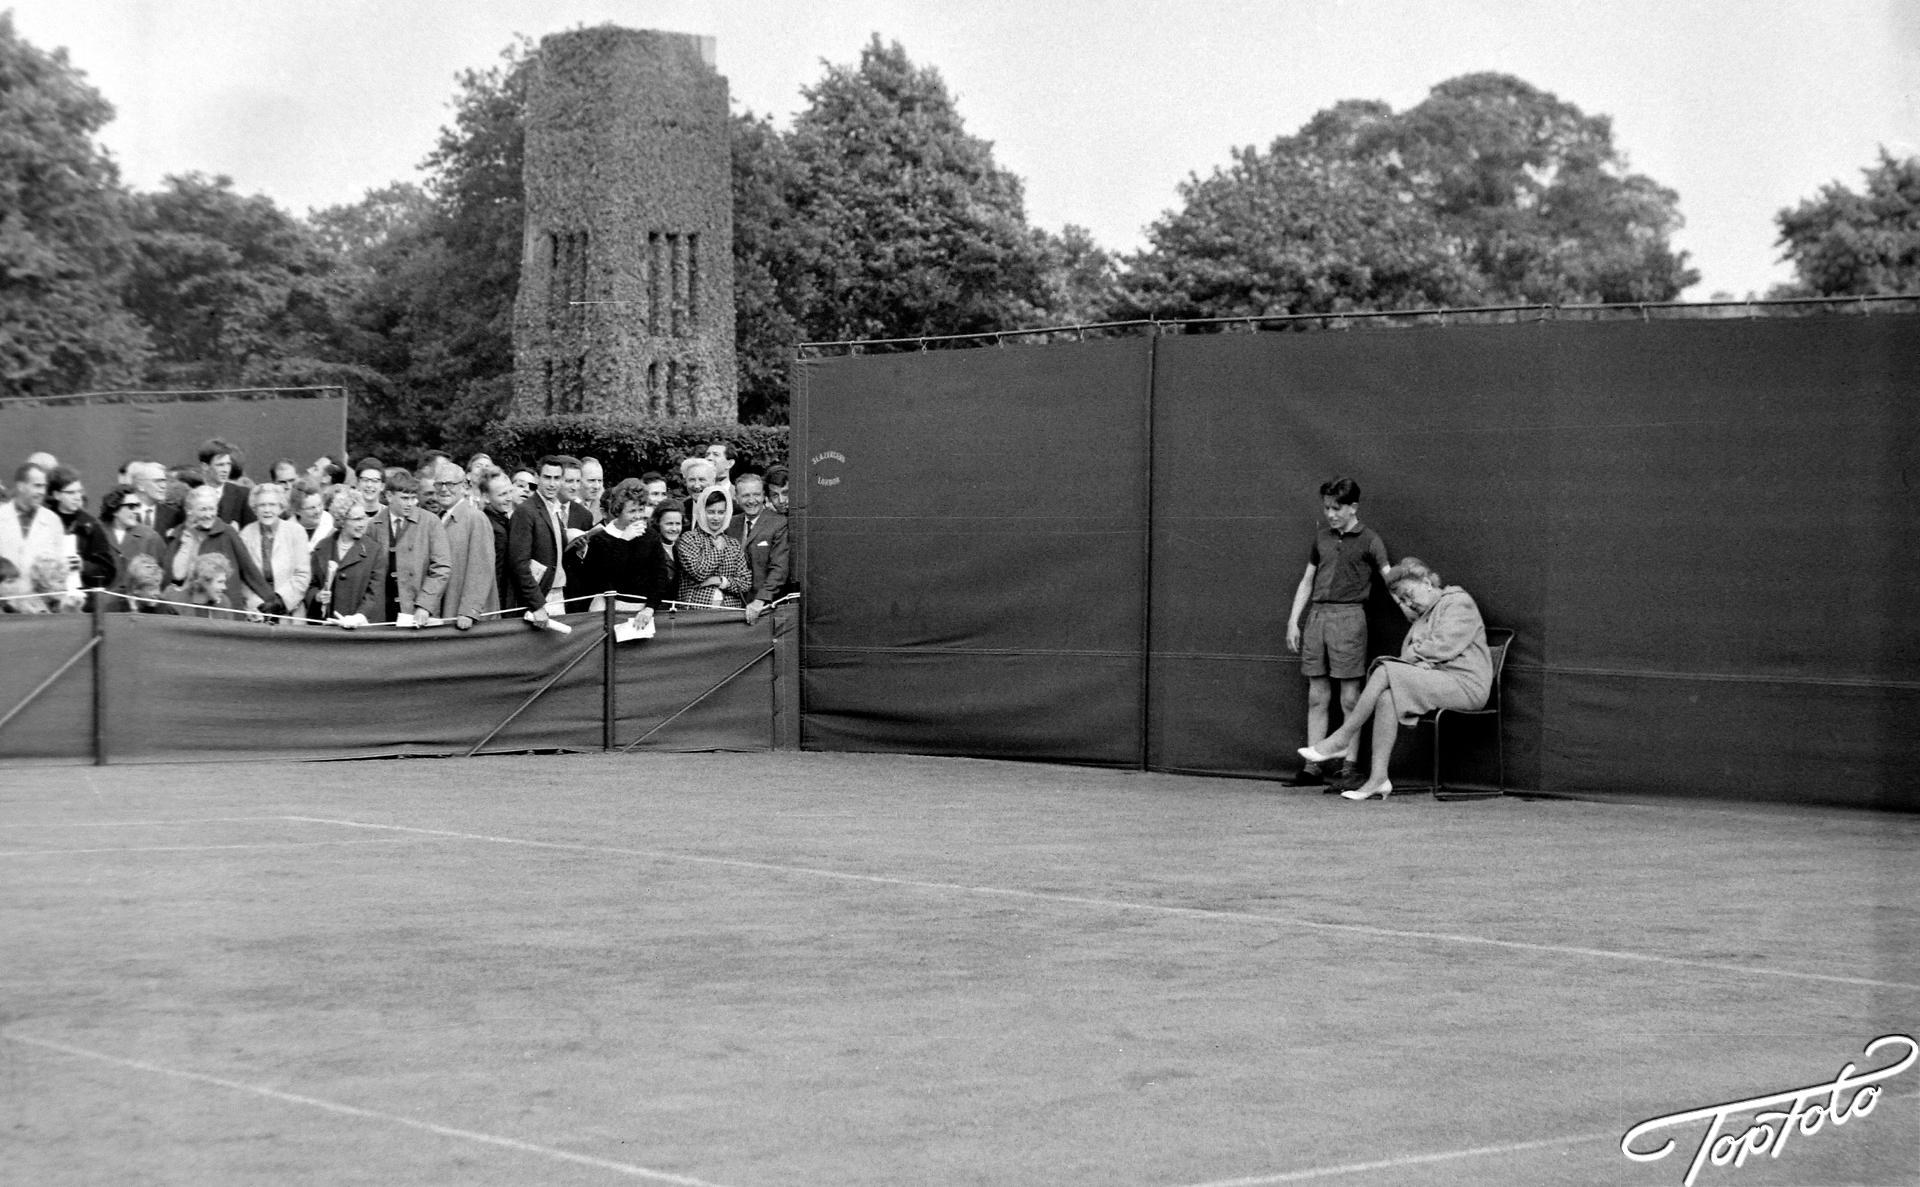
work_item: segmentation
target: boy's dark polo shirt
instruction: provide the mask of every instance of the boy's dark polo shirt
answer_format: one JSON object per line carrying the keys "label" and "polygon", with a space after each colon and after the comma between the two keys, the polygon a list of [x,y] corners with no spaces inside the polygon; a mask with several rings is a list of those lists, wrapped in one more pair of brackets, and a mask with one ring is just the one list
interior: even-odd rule
{"label": "boy's dark polo shirt", "polygon": [[1384,542],[1372,529],[1356,522],[1351,532],[1337,533],[1331,526],[1323,525],[1316,534],[1310,562],[1316,567],[1312,602],[1357,604],[1365,602],[1374,576],[1390,564]]}

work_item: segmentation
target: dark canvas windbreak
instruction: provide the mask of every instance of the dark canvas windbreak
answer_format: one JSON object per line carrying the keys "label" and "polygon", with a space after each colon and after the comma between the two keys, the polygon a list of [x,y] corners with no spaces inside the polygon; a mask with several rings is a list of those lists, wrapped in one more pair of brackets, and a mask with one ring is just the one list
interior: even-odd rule
{"label": "dark canvas windbreak", "polygon": [[216,436],[231,442],[244,451],[246,475],[264,481],[274,460],[286,456],[303,469],[322,453],[338,456],[345,445],[347,404],[344,394],[332,389],[326,395],[242,398],[238,395],[186,399],[133,397],[123,402],[47,403],[0,401],[0,438],[8,474],[32,452],[47,451],[78,471],[90,487],[90,496],[104,492],[121,466],[132,458],[148,458],[169,466],[195,462],[202,442]]}
{"label": "dark canvas windbreak", "polygon": [[[501,726],[481,752],[602,748],[605,724],[603,630],[599,616],[574,615],[572,634],[562,637],[513,621],[483,624],[468,632],[280,626],[143,615],[102,615],[98,662],[104,677],[100,741],[110,762],[349,758],[466,753]],[[754,624],[691,612],[662,617],[654,639],[615,645],[614,746],[675,751],[767,750],[796,744],[797,699],[794,693],[793,610],[784,607]],[[95,655],[86,654],[0,730],[0,760],[93,760]],[[87,645],[95,624],[85,615],[0,616],[0,714],[5,714]]]}
{"label": "dark canvas windbreak", "polygon": [[822,394],[800,400],[793,435],[806,571],[805,743],[813,748],[957,753],[1137,766],[1141,748],[1146,504],[1148,342],[1124,341],[1024,350],[916,354],[808,363],[802,373]]}
{"label": "dark canvas windbreak", "polygon": [[[1914,393],[1920,390],[1920,316],[1893,314],[1729,321],[1565,322],[1344,332],[1239,334],[803,362],[796,426],[797,490],[807,489],[806,735],[809,746],[1128,762],[1116,738],[1144,719],[1147,767],[1266,776],[1291,770],[1304,719],[1304,682],[1284,644],[1285,620],[1316,523],[1317,484],[1342,472],[1363,485],[1362,520],[1382,533],[1392,556],[1418,555],[1474,594],[1490,624],[1519,632],[1508,666],[1506,735],[1509,785],[1551,791],[1733,796],[1920,808],[1920,627],[1898,602],[1917,576]],[[1056,478],[1122,506],[1150,496],[1151,517],[1108,521],[1102,548],[1072,548],[1076,564],[1046,568],[1026,558],[1034,483]],[[1148,616],[1151,644],[1145,681],[1077,679],[1032,657],[1070,649],[1089,614],[1115,637]],[[891,533],[884,566],[872,566],[877,524],[893,524],[903,483],[915,507],[966,501],[971,548],[955,549],[924,526]],[[972,623],[966,649],[892,629],[903,606],[917,623]],[[1122,394],[1106,373],[1123,352],[1151,355],[1151,387]],[[1369,610],[1375,651],[1396,650],[1405,624],[1380,598]],[[1491,782],[1491,750],[1469,745],[1448,762],[1454,780]],[[1150,404],[1149,468],[1115,439],[1138,424],[1141,399]],[[895,484],[852,483],[847,474],[872,453],[886,453]],[[859,621],[886,635],[886,644],[862,651]],[[1021,630],[1006,630],[994,608],[1017,603]]]}

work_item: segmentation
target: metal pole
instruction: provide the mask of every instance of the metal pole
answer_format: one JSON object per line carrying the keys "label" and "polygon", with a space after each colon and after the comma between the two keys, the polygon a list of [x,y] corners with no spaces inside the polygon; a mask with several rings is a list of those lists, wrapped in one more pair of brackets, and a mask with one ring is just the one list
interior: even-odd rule
{"label": "metal pole", "polygon": [[1151,693],[1152,643],[1153,532],[1155,523],[1154,487],[1155,447],[1154,425],[1157,352],[1159,336],[1156,332],[1148,338],[1146,388],[1143,412],[1143,429],[1145,460],[1142,498],[1144,517],[1141,547],[1142,576],[1140,590],[1139,612],[1141,617],[1140,646],[1141,664],[1138,691],[1138,709],[1140,716],[1138,769],[1150,769],[1152,717]]}
{"label": "metal pole", "polygon": [[581,651],[563,667],[545,682],[504,720],[490,731],[467,752],[466,757],[473,757],[489,742],[574,668],[593,651],[590,647]]}
{"label": "metal pole", "polygon": [[107,673],[104,660],[105,602],[108,595],[103,590],[93,594],[92,619],[93,645],[92,672],[92,736],[95,766],[108,765],[106,741],[107,706],[106,701],[106,681]]}
{"label": "metal pole", "polygon": [[615,631],[615,592],[609,591],[603,595],[603,672],[603,751],[612,751],[615,745],[616,692]]}

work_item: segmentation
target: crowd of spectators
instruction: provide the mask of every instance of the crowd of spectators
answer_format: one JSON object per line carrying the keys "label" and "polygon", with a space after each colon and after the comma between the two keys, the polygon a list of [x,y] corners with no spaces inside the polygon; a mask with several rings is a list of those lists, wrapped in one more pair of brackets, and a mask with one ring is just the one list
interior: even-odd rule
{"label": "crowd of spectators", "polygon": [[281,458],[258,483],[245,476],[242,450],[219,438],[203,443],[196,464],[168,467],[147,458],[129,460],[89,514],[83,477],[47,453],[33,454],[14,471],[12,500],[0,517],[0,613],[110,611],[415,627],[447,624],[461,631],[488,617],[517,612],[539,626],[555,615],[600,609],[610,597],[617,612],[643,617],[672,606],[730,608],[752,622],[792,589],[787,528],[787,470],[755,466],[716,442],[670,475],[650,472],[613,481],[597,459],[552,455],[520,467],[477,453],[464,464],[433,450],[408,470],[369,456],[351,466],[325,455],[304,466]]}

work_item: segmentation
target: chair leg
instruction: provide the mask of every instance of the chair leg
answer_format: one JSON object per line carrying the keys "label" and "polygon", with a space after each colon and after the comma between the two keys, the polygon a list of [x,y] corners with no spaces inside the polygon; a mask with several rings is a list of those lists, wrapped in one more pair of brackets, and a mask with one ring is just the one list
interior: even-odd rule
{"label": "chair leg", "polygon": [[1431,793],[1437,797],[1443,791],[1440,777],[1441,721],[1444,711],[1436,711],[1433,721],[1431,776]]}

